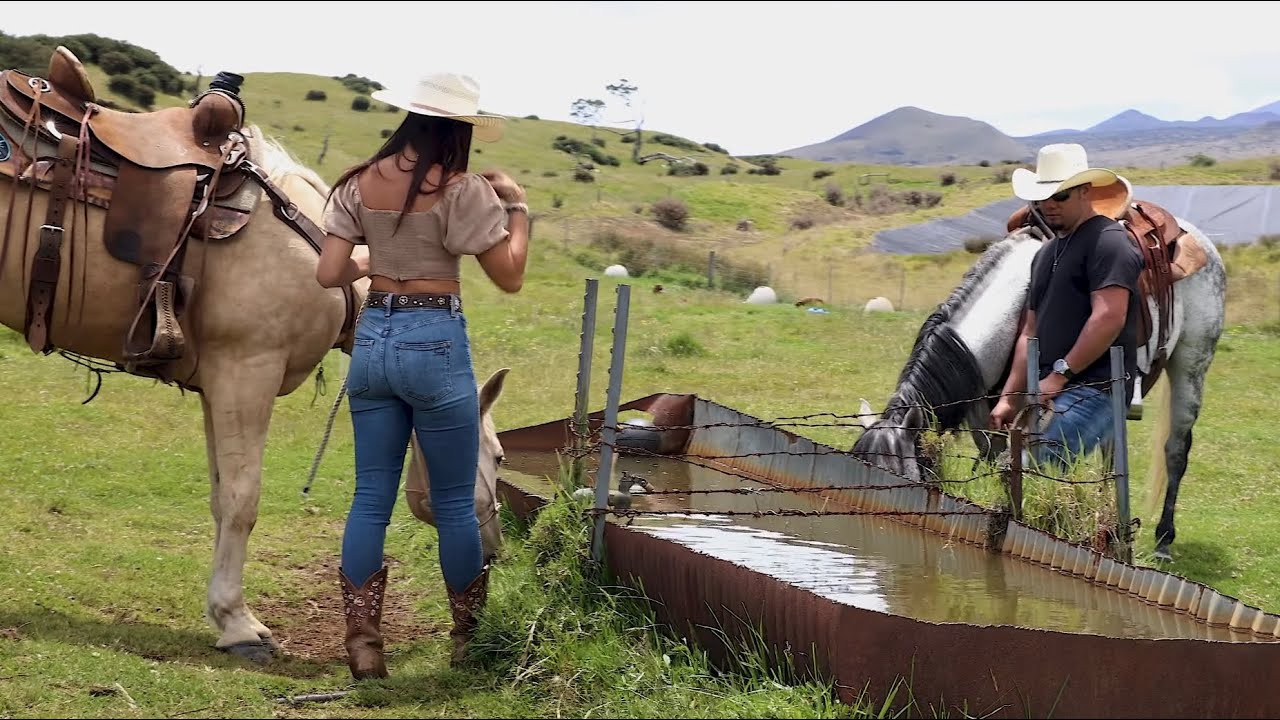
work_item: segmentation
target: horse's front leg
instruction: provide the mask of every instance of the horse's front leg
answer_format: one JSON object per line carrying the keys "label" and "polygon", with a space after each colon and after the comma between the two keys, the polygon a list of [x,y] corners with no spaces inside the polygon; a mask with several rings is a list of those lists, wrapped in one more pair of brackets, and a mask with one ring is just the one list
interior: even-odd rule
{"label": "horse's front leg", "polygon": [[273,358],[259,358],[221,363],[206,357],[202,397],[210,462],[210,502],[215,528],[215,540],[212,574],[208,588],[206,607],[207,618],[220,633],[216,647],[255,662],[266,662],[279,646],[269,629],[257,619],[245,604],[243,590],[243,569],[246,561],[248,540],[257,520],[263,458],[271,414],[283,373],[283,362]]}

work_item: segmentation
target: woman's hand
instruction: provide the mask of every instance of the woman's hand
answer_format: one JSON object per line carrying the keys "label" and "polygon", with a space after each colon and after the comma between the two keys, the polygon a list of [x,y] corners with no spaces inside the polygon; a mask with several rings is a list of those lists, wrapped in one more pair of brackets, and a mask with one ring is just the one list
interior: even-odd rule
{"label": "woman's hand", "polygon": [[501,200],[508,203],[514,203],[525,202],[525,190],[505,173],[494,168],[480,173],[491,185]]}

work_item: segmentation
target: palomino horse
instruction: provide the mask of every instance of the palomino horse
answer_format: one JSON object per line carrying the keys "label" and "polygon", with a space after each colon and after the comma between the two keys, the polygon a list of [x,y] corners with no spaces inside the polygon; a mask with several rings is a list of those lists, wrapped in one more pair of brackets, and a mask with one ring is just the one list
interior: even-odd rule
{"label": "palomino horse", "polygon": [[[865,400],[861,409],[865,430],[855,443],[852,453],[886,470],[919,482],[927,470],[919,445],[919,434],[931,426],[940,432],[969,427],[980,450],[990,457],[996,452],[986,431],[989,415],[1005,381],[1030,280],[1030,266],[1041,240],[1019,228],[986,250],[950,295],[924,322],[883,414],[876,418]],[[1175,537],[1174,515],[1179,487],[1187,466],[1193,430],[1201,408],[1204,383],[1224,325],[1226,273],[1220,256],[1211,240],[1186,220],[1177,219],[1178,225],[1203,249],[1202,268],[1176,282],[1167,349],[1168,392],[1162,393],[1153,443],[1163,443],[1163,453],[1153,452],[1151,493],[1164,493],[1162,514],[1156,530],[1156,558],[1170,560],[1169,548]],[[1138,349],[1138,371],[1147,376],[1158,351],[1158,333],[1152,332],[1148,343]],[[1153,328],[1159,325],[1159,312],[1154,299],[1149,299]],[[1152,388],[1145,381],[1141,387],[1143,396]]]}
{"label": "palomino horse", "polygon": [[[335,345],[350,353],[351,337],[341,337],[349,310],[342,291],[324,288],[314,279],[318,256],[298,233],[273,216],[271,202],[262,199],[241,231],[235,237],[198,248],[204,256],[200,281],[182,324],[189,347],[173,369],[183,386],[200,394],[204,419],[214,533],[213,571],[207,588],[206,617],[219,633],[216,647],[261,662],[278,647],[270,631],[244,603],[243,574],[249,537],[257,518],[264,450],[275,399],[297,389]],[[106,209],[77,202],[68,213],[76,224],[66,241],[85,271],[82,276],[64,261],[50,329],[50,342],[65,351],[123,365],[123,343],[138,301],[138,269],[109,255],[103,240]],[[255,126],[243,129],[251,157],[308,217],[320,219],[326,198],[324,182],[313,172],[294,162],[279,145],[263,138]],[[24,288],[36,249],[37,224],[33,224],[27,244],[12,236],[0,274],[0,323],[22,333],[27,303]],[[44,218],[50,193],[19,187],[12,207],[8,204],[13,180],[2,173],[3,221],[26,211],[29,196],[32,217]],[[80,305],[74,279],[86,283],[85,295],[94,301]],[[354,290],[362,301],[368,282],[363,280]],[[79,312],[62,313],[63,304],[75,302]]]}
{"label": "palomino horse", "polygon": [[[297,389],[332,348],[351,352],[353,314],[367,293],[367,278],[347,290],[325,289],[314,279],[319,251],[300,234],[299,218],[312,224],[321,217],[329,188],[317,174],[294,160],[279,144],[263,137],[258,127],[227,123],[222,131],[238,130],[258,171],[280,193],[271,200],[253,196],[237,222],[222,214],[209,222],[239,230],[212,241],[188,242],[189,260],[179,267],[185,283],[185,310],[179,319],[182,352],[162,366],[164,379],[199,394],[203,410],[215,541],[205,614],[219,634],[215,647],[254,661],[265,661],[280,646],[245,603],[242,584],[248,541],[257,518],[264,450],[275,399]],[[136,158],[162,173],[135,172],[127,182],[122,170],[113,195],[105,195],[102,158],[76,157],[76,186],[66,204],[58,255],[45,332],[30,337],[35,350],[59,349],[154,377],[154,366],[137,366],[127,344],[139,306],[139,264],[122,261],[105,243],[110,214],[103,201],[143,209],[132,220],[191,202],[191,195],[158,192],[155,178],[174,179],[187,167],[181,161],[196,145],[171,144],[173,138],[190,137],[193,118],[176,109],[127,116],[104,110],[80,125],[79,114],[94,105],[92,89],[78,61],[61,47],[50,64],[50,82],[5,73],[1,99],[10,124],[0,123],[0,194],[6,198],[0,219],[5,231],[0,249],[0,324],[23,333],[30,325],[29,298],[34,297],[33,261],[49,234],[40,227],[55,199],[47,175],[38,187],[13,181],[13,175],[29,168],[28,160],[55,161],[62,148],[28,146],[27,130],[44,128],[43,120],[15,130],[12,118],[25,119],[23,94],[43,85],[42,109],[52,138],[79,124],[81,142],[95,139],[132,162]],[[494,477],[501,452],[495,436],[486,442],[478,478]],[[419,453],[415,452],[409,476],[426,480]],[[490,406],[500,390],[500,377],[485,386]],[[130,183],[154,192],[133,195],[119,188]],[[486,417],[481,437],[492,434],[492,421]],[[156,318],[157,338],[164,323]]]}

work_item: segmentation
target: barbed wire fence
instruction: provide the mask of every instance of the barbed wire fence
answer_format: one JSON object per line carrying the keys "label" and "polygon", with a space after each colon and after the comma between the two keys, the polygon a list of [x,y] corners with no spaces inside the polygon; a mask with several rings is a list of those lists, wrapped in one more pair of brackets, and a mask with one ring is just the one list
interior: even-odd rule
{"label": "barbed wire fence", "polygon": [[[618,421],[631,285],[618,283],[606,405],[603,420],[593,428],[588,420],[586,395],[590,382],[599,280],[586,280],[577,392],[570,444],[560,451],[570,459],[572,486],[585,487],[594,472],[593,504],[584,511],[594,517],[593,559],[601,560],[605,517],[612,515],[634,522],[637,518],[671,516],[753,517],[894,516],[921,523],[925,516],[981,515],[994,519],[1025,521],[1026,483],[1030,480],[1070,488],[1115,486],[1114,517],[1109,520],[1095,512],[1094,545],[1130,561],[1134,524],[1130,521],[1125,396],[1126,376],[1121,348],[1111,348],[1111,378],[1086,384],[1110,393],[1114,423],[1113,435],[1103,443],[1104,468],[1085,480],[1059,465],[1034,461],[1042,449],[1059,441],[1045,434],[1049,414],[1070,412],[1071,406],[1043,406],[1038,387],[1038,342],[1033,338],[1028,347],[1028,390],[1017,394],[1025,403],[1011,427],[1003,430],[971,428],[966,431],[1008,444],[1007,450],[999,455],[959,455],[921,449],[920,439],[929,429],[897,420],[914,408],[932,415],[948,406],[995,401],[997,396],[986,395],[937,405],[896,403],[881,415],[822,413],[777,418],[648,427]],[[810,442],[801,449],[745,449],[733,452],[693,452],[659,453],[625,439],[640,426],[647,432],[683,432],[779,430],[798,437],[790,429],[821,427],[849,428],[868,433],[904,433],[911,454],[854,448],[844,451]],[[660,459],[714,470],[723,477],[749,482],[709,488],[654,488],[643,476],[614,471],[620,456]],[[694,509],[690,500],[673,505],[669,498],[795,496],[815,494],[837,502],[839,508],[776,507],[771,509]],[[892,496],[893,491],[925,490],[954,496],[952,490],[995,480],[1002,496],[999,502],[980,504],[969,498],[969,506],[938,510],[935,504],[910,508],[911,500]],[[833,456],[861,469],[866,483],[819,481],[818,458]],[[945,467],[947,458],[972,462],[968,474],[959,476]],[[640,483],[642,503],[633,503],[629,484]]]}

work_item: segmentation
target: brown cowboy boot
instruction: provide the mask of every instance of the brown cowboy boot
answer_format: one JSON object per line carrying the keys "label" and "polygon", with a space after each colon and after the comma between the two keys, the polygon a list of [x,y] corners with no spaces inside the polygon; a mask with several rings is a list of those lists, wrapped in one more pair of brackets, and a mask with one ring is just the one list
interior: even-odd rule
{"label": "brown cowboy boot", "polygon": [[368,678],[384,678],[388,676],[383,655],[383,641],[380,628],[383,608],[383,599],[388,569],[384,566],[366,580],[364,586],[357,588],[339,567],[339,572],[343,596],[346,620],[345,648],[348,654],[348,662],[353,678],[360,680]]}
{"label": "brown cowboy boot", "polygon": [[451,658],[451,665],[456,666],[463,664],[467,659],[467,646],[474,635],[478,622],[477,615],[487,602],[489,564],[485,563],[480,573],[462,592],[456,592],[446,585],[453,622],[453,627],[450,633],[453,643]]}

